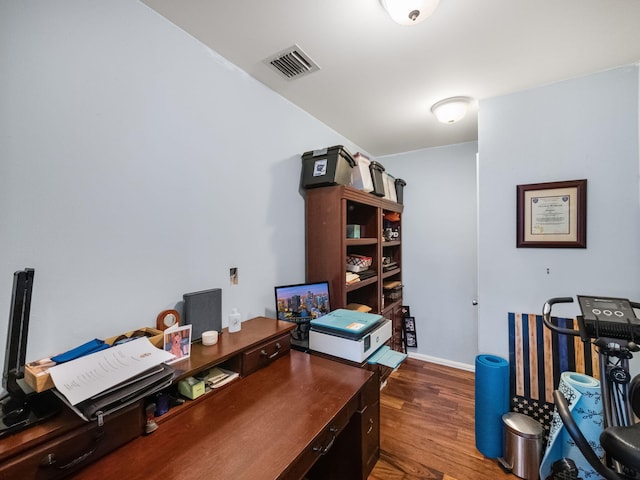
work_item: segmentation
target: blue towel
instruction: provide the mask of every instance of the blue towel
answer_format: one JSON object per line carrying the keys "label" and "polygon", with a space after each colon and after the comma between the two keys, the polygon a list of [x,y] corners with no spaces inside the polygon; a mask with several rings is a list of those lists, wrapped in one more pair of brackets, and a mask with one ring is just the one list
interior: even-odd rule
{"label": "blue towel", "polygon": [[[599,457],[603,457],[604,453],[599,441],[599,437],[603,430],[603,416],[601,396],[600,381],[590,376],[574,372],[562,372],[558,389],[562,393],[569,403],[569,409],[578,427]],[[581,453],[566,430],[556,409],[553,416],[547,447],[540,468],[540,478],[547,478],[551,471],[551,467],[554,462],[562,458],[571,458],[575,463],[579,471],[579,476],[584,479],[601,478]]]}
{"label": "blue towel", "polygon": [[110,347],[103,340],[95,339],[56,356],[55,356],[50,359],[58,364],[73,360],[81,357]]}

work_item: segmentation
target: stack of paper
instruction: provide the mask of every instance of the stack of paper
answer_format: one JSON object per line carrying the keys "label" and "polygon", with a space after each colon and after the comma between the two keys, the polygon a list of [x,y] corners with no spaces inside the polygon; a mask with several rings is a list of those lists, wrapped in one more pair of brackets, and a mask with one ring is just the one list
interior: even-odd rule
{"label": "stack of paper", "polygon": [[165,387],[172,382],[174,371],[163,363],[172,359],[173,355],[154,346],[146,336],[135,340],[87,355],[49,368],[49,372],[56,388],[56,393],[81,416],[86,419],[93,417],[99,407],[105,412],[124,406],[136,399]]}
{"label": "stack of paper", "polygon": [[213,367],[215,368],[210,369],[207,375],[203,379],[208,383],[209,387],[215,389],[227,384],[240,376],[238,373],[218,367]]}
{"label": "stack of paper", "polygon": [[355,273],[350,272],[346,272],[346,284],[349,285],[360,281],[360,276]]}

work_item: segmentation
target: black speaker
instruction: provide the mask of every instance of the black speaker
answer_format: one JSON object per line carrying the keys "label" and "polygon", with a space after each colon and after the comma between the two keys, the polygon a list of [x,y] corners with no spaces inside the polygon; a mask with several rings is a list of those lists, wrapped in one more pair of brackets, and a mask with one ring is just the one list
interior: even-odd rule
{"label": "black speaker", "polygon": [[192,324],[192,342],[201,340],[203,331],[214,330],[220,332],[222,328],[221,305],[221,288],[207,290],[184,294],[184,324]]}

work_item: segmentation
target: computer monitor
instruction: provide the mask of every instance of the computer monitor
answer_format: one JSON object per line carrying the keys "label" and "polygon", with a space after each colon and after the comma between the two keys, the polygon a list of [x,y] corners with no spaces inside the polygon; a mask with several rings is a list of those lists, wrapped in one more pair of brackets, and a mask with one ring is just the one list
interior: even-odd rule
{"label": "computer monitor", "polygon": [[331,311],[330,305],[329,286],[328,281],[297,284],[275,287],[276,310],[278,319],[296,323],[308,323],[313,319],[325,315]]}
{"label": "computer monitor", "polygon": [[311,320],[325,315],[331,311],[328,280],[319,282],[295,284],[275,287],[275,298],[277,318],[281,320],[296,323],[296,327],[291,333],[291,343],[293,348],[303,351],[308,351],[309,330]]}

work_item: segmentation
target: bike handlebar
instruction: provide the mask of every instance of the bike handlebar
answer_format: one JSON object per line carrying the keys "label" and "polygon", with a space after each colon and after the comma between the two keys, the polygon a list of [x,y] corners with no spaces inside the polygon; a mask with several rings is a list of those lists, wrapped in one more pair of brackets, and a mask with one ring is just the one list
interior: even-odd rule
{"label": "bike handlebar", "polygon": [[565,328],[554,325],[551,321],[551,314],[552,306],[559,303],[573,303],[574,301],[572,297],[555,297],[546,301],[543,307],[543,321],[546,327],[553,331],[557,333],[574,336],[580,336],[580,331],[575,329]]}
{"label": "bike handlebar", "polygon": [[552,305],[559,303],[573,303],[574,299],[571,297],[555,297],[546,301],[544,306],[543,309],[543,313],[548,309],[548,313],[550,313]]}
{"label": "bike handlebar", "polygon": [[[587,341],[588,335],[581,321],[581,317],[578,317],[578,324],[580,328],[584,330],[584,331],[577,329],[559,327],[551,322],[551,312],[553,305],[561,303],[573,303],[574,301],[572,297],[554,297],[545,302],[542,313],[544,326],[557,333],[573,336],[581,336],[583,341]],[[631,301],[628,301],[632,308],[640,309],[640,303]]]}

